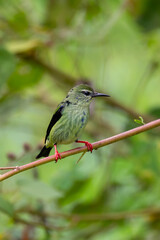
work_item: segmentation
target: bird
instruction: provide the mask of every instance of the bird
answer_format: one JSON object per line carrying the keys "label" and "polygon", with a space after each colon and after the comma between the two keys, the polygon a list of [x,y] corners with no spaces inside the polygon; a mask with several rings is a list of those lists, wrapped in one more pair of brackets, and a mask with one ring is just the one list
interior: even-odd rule
{"label": "bird", "polygon": [[61,156],[57,149],[57,145],[64,144],[69,144],[73,142],[81,143],[85,144],[88,150],[92,152],[93,148],[92,144],[87,141],[82,141],[78,140],[79,135],[81,134],[85,127],[88,121],[90,113],[89,107],[91,102],[93,98],[100,97],[110,97],[109,95],[101,93],[95,92],[92,87],[86,84],[79,84],[72,88],[68,93],[66,97],[58,106],[51,119],[46,132],[45,140],[44,145],[40,152],[36,157],[36,159],[49,156],[50,152],[53,147],[55,148],[55,162],[57,162],[59,158],[61,160]]}

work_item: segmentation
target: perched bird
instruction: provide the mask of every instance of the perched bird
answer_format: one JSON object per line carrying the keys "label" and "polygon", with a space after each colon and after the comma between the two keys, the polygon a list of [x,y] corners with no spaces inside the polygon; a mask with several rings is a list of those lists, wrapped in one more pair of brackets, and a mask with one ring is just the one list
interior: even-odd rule
{"label": "perched bird", "polygon": [[53,115],[46,132],[45,141],[45,145],[37,156],[37,159],[41,157],[47,157],[54,145],[55,151],[56,161],[61,158],[60,154],[57,150],[57,144],[68,144],[74,142],[84,143],[87,146],[88,150],[92,152],[92,144],[86,141],[78,141],[78,137],[86,125],[89,117],[89,106],[91,102],[92,98],[104,96],[105,98],[110,96],[105,94],[95,92],[90,86],[84,84],[80,84],[72,88],[68,93],[66,97],[58,106],[54,114]]}

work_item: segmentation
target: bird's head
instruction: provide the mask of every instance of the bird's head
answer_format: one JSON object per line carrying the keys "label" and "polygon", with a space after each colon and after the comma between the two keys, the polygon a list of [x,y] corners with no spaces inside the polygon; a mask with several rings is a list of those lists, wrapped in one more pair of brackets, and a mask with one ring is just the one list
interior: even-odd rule
{"label": "bird's head", "polygon": [[78,85],[72,88],[69,92],[67,96],[67,98],[72,102],[76,102],[74,103],[85,105],[89,105],[92,99],[92,98],[97,97],[102,97],[100,96],[109,97],[111,96],[104,94],[96,92],[88,85],[83,84],[79,84],[81,85]]}

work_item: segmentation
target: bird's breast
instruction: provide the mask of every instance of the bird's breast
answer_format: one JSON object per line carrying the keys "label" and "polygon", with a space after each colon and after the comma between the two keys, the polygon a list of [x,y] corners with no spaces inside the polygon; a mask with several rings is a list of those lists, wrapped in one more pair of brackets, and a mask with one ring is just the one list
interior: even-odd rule
{"label": "bird's breast", "polygon": [[70,133],[74,135],[77,138],[79,134],[83,129],[86,126],[88,119],[89,112],[85,109],[80,109],[77,107],[74,111],[72,110],[68,113],[68,117],[67,117],[69,124],[69,129]]}
{"label": "bird's breast", "polygon": [[59,144],[59,143],[63,144],[67,144],[75,141],[81,133],[86,125],[88,120],[89,114],[89,109],[85,108],[85,109],[80,108],[77,106],[73,106],[75,107],[66,108],[63,113],[61,118],[60,119],[55,125],[52,130],[50,138],[50,142],[54,144],[56,143]]}

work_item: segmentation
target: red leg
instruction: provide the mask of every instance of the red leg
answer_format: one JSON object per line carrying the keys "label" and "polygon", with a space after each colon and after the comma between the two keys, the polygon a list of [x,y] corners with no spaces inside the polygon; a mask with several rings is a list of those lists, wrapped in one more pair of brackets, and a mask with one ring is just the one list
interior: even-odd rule
{"label": "red leg", "polygon": [[92,154],[93,147],[92,144],[87,141],[80,141],[78,140],[75,142],[80,143],[84,143],[88,150],[89,152],[90,150]]}
{"label": "red leg", "polygon": [[54,145],[55,151],[56,160],[55,160],[57,163],[58,159],[61,159],[61,155],[59,153],[57,149],[57,147],[58,146]]}

